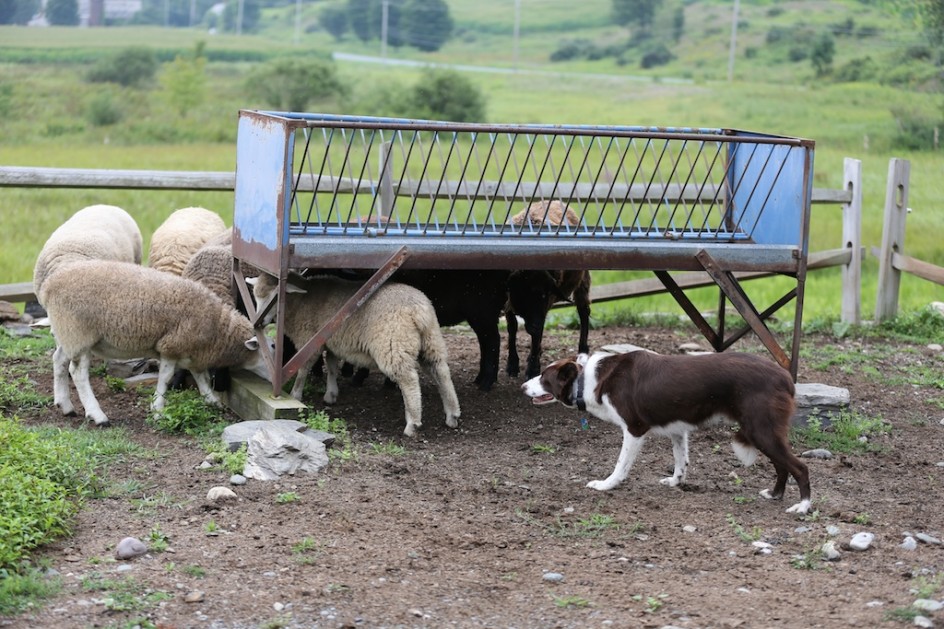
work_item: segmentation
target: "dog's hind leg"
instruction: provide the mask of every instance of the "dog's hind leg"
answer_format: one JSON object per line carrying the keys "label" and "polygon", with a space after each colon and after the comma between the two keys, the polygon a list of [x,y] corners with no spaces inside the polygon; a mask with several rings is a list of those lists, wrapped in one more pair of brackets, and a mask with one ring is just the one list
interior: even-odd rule
{"label": "dog's hind leg", "polygon": [[676,487],[684,482],[687,474],[687,470],[689,462],[688,451],[688,431],[683,431],[679,433],[673,433],[670,435],[672,440],[674,461],[674,471],[673,476],[661,479],[659,483],[672,487]]}
{"label": "dog's hind leg", "polygon": [[773,490],[764,490],[760,492],[761,496],[770,499],[782,499],[785,489],[788,475],[792,475],[797,482],[800,493],[801,501],[787,509],[788,513],[808,514],[811,505],[809,475],[808,467],[792,453],[786,443],[779,442],[767,447],[760,448],[771,460],[776,470],[777,479]]}
{"label": "dog's hind leg", "polygon": [[608,490],[613,488],[623,481],[627,476],[645,440],[645,435],[637,437],[633,436],[624,424],[622,427],[623,436],[623,440],[621,449],[616,466],[611,475],[604,480],[596,480],[588,483],[586,487],[602,491]]}

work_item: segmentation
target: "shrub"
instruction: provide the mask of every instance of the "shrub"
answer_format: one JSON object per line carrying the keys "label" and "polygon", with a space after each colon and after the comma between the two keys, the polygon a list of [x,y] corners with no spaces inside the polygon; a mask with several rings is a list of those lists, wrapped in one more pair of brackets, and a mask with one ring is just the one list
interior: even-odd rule
{"label": "shrub", "polygon": [[645,69],[651,68],[664,65],[672,61],[675,57],[664,44],[658,44],[645,51],[639,65]]}
{"label": "shrub", "polygon": [[584,39],[576,39],[572,40],[565,40],[550,54],[550,61],[555,62],[571,60],[588,56],[590,50],[594,48],[594,44],[588,40]]}
{"label": "shrub", "polygon": [[246,88],[249,93],[267,106],[278,110],[293,111],[305,111],[309,103],[343,95],[345,90],[337,75],[333,62],[314,59],[280,58],[257,67],[250,72],[246,82]]}
{"label": "shrub", "polygon": [[344,8],[334,4],[326,6],[322,9],[318,16],[318,22],[336,41],[340,41],[348,31],[349,23],[347,12]]}
{"label": "shrub", "polygon": [[485,120],[485,98],[481,91],[466,77],[452,70],[426,70],[414,88],[410,100],[412,115],[421,118],[458,122],[480,122]]}
{"label": "shrub", "polygon": [[86,76],[86,80],[90,82],[110,82],[129,87],[139,87],[152,82],[157,70],[158,62],[152,50],[144,47],[130,47],[122,50],[103,58],[92,67]]}
{"label": "shrub", "polygon": [[877,65],[869,55],[865,57],[853,59],[847,62],[835,70],[833,77],[836,82],[863,82],[875,79],[877,72]]}
{"label": "shrub", "polygon": [[402,21],[402,28],[405,40],[407,44],[423,51],[430,52],[438,50],[451,38],[454,26],[453,20],[449,12],[449,8],[444,0],[408,0],[403,8]]}
{"label": "shrub", "polygon": [[51,25],[64,26],[74,26],[79,24],[78,4],[77,0],[47,0],[45,7],[45,14],[47,19]]}
{"label": "shrub", "polygon": [[109,93],[102,92],[93,96],[86,105],[86,117],[91,125],[98,127],[114,125],[123,118],[123,112]]}

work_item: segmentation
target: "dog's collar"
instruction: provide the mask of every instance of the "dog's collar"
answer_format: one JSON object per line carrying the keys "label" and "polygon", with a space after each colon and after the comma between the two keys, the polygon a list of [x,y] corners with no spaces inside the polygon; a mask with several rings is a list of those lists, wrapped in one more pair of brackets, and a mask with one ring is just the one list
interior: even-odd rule
{"label": "dog's collar", "polygon": [[587,410],[583,395],[584,385],[584,370],[581,369],[576,379],[574,386],[574,390],[573,401],[577,409],[583,411]]}

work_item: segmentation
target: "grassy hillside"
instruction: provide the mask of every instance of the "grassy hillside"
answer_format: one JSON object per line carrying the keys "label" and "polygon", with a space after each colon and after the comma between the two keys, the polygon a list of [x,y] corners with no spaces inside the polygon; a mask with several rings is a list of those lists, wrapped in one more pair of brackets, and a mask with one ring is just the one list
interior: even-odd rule
{"label": "grassy hillside", "polygon": [[[517,72],[507,72],[514,64],[513,4],[507,0],[451,1],[457,34],[440,52],[425,54],[409,49],[388,49],[388,57],[433,63],[496,66],[506,72],[468,72],[466,76],[485,94],[489,121],[516,123],[560,123],[727,127],[806,137],[816,140],[815,186],[840,188],[844,156],[863,160],[865,204],[863,234],[866,247],[879,244],[888,160],[898,156],[913,161],[906,252],[944,266],[944,253],[937,241],[944,219],[936,209],[944,159],[938,151],[908,149],[902,123],[912,119],[940,120],[941,98],[922,77],[931,66],[913,60],[922,39],[909,20],[851,0],[820,2],[741,2],[734,81],[726,81],[732,12],[730,3],[692,2],[685,5],[685,28],[677,44],[670,38],[671,1],[657,19],[653,34],[669,43],[675,59],[665,66],[643,71],[628,51],[621,62],[614,57],[551,63],[549,57],[562,43],[579,38],[602,44],[628,41],[630,30],[610,25],[609,0],[587,0],[577,10],[566,0],[522,0]],[[350,35],[338,43],[316,25],[321,2],[304,6],[299,42],[295,43],[294,5],[266,10],[258,35],[209,35],[201,30],[130,27],[99,29],[35,29],[0,27],[0,163],[17,165],[188,170],[228,170],[234,167],[236,110],[267,106],[248,97],[244,77],[260,59],[278,55],[323,56],[333,50],[378,55],[380,42],[361,43]],[[107,202],[124,206],[137,216],[146,238],[172,209],[198,203],[217,210],[230,222],[232,195],[178,192],[69,190],[33,190],[0,188],[0,283],[29,280],[34,258],[46,237],[65,217],[88,203]],[[83,81],[85,69],[96,59],[132,45],[149,44],[165,59],[190,50],[205,41],[208,58],[205,99],[184,117],[175,112],[160,82],[137,89]],[[384,90],[404,89],[419,80],[420,69],[338,61],[338,73],[351,92],[343,101],[321,103],[311,109],[373,115]],[[854,59],[873,58],[873,81],[843,82],[815,78],[810,60],[790,61],[792,49],[825,30],[836,33],[834,70]],[[838,269],[811,277],[807,313],[826,316],[838,313]],[[837,247],[841,239],[841,221],[836,207],[814,208],[812,250]],[[914,308],[941,297],[940,287],[907,277],[902,292],[902,306]],[[118,122],[98,126],[89,113],[102,98],[120,111]],[[869,257],[863,282],[867,317],[874,306],[875,262]],[[661,302],[641,300],[633,306],[647,311],[663,307]],[[901,75],[893,81],[887,78],[893,68]]]}

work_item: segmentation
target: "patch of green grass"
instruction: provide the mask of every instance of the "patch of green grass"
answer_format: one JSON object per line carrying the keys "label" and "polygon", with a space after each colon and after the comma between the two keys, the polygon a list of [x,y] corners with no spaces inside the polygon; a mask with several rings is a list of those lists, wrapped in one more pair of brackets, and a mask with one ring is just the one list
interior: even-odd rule
{"label": "patch of green grass", "polygon": [[920,344],[925,344],[939,342],[944,336],[944,317],[929,306],[918,310],[903,312],[894,318],[882,322],[876,327],[875,332],[882,336],[891,337]]}
{"label": "patch of green grass", "polygon": [[142,516],[153,516],[161,509],[175,504],[175,498],[163,491],[159,491],[151,495],[143,495],[139,498],[132,499],[131,503],[136,513]]}
{"label": "patch of green grass", "polygon": [[533,454],[553,454],[556,452],[556,448],[553,446],[545,444],[532,444],[530,447],[530,452]]}
{"label": "patch of green grass", "polygon": [[26,375],[15,375],[5,367],[0,367],[0,412],[22,412],[49,406],[53,401],[52,396],[44,395],[36,391],[33,381]]}
{"label": "patch of green grass", "polygon": [[218,524],[213,520],[209,520],[204,526],[204,531],[207,535],[212,536],[217,536],[220,532],[220,528]]}
{"label": "patch of green grass", "polygon": [[9,617],[39,606],[43,600],[50,598],[57,594],[62,588],[61,579],[48,577],[42,569],[32,566],[27,566],[16,572],[0,570],[0,617]]}
{"label": "patch of green grass", "polygon": [[182,569],[185,574],[194,578],[198,578],[200,579],[205,578],[206,574],[206,569],[200,566],[195,564],[191,564]]}
{"label": "patch of green grass", "polygon": [[914,620],[917,616],[922,615],[921,611],[914,607],[900,607],[897,608],[886,610],[883,615],[884,620],[889,621],[895,621],[911,625],[914,625]]}
{"label": "patch of green grass", "polygon": [[281,504],[287,504],[296,502],[300,500],[300,498],[296,492],[283,492],[276,495],[276,503]]}
{"label": "patch of green grass", "polygon": [[105,375],[105,382],[110,391],[118,393],[119,392],[124,392],[126,389],[126,383],[124,379],[117,377]]}
{"label": "patch of green grass", "polygon": [[621,531],[621,526],[613,516],[595,513],[585,518],[580,518],[572,522],[566,522],[560,517],[556,518],[553,525],[546,525],[538,521],[523,510],[519,509],[515,511],[518,517],[530,524],[541,527],[546,533],[555,537],[596,538],[609,531]]}
{"label": "patch of green grass", "polygon": [[222,410],[207,403],[197,390],[189,389],[166,391],[165,396],[165,407],[160,413],[150,413],[147,423],[162,432],[171,433],[180,433],[197,437],[206,435],[212,431],[221,431]]}
{"label": "patch of green grass", "polygon": [[172,595],[166,592],[151,589],[131,578],[107,578],[98,573],[92,573],[82,578],[81,585],[86,592],[102,592],[101,600],[106,610],[113,612],[136,612],[152,608],[161,602],[172,599]]}
{"label": "patch of green grass", "polygon": [[335,444],[328,452],[330,458],[343,461],[351,460],[357,458],[357,453],[354,448],[346,422],[341,418],[332,418],[324,410],[309,411],[300,414],[299,421],[303,422],[311,429],[329,433],[334,435],[336,439]]}
{"label": "patch of green grass", "polygon": [[374,454],[396,456],[401,456],[406,453],[406,449],[402,446],[393,442],[385,442],[381,443],[371,443],[371,452]]}
{"label": "patch of green grass", "polygon": [[854,410],[845,409],[837,415],[829,412],[826,416],[830,421],[830,426],[824,426],[822,420],[814,415],[807,418],[807,426],[796,426],[791,429],[794,440],[810,448],[825,448],[835,453],[856,453],[878,451],[881,447],[872,441],[873,437],[889,433],[892,426],[880,417],[868,417]]}
{"label": "patch of green grass", "polygon": [[822,562],[821,551],[818,549],[813,549],[801,554],[793,556],[790,561],[790,565],[795,568],[801,570],[816,570],[822,567]]}
{"label": "patch of green grass", "polygon": [[552,595],[552,599],[556,607],[563,608],[584,608],[591,607],[592,603],[587,599],[576,595],[560,596]]}
{"label": "patch of green grass", "polygon": [[[49,354],[55,347],[55,339],[48,330],[34,330],[30,336],[18,337],[7,332],[5,328],[0,327],[0,358],[5,362],[12,360],[22,360],[40,358]],[[51,369],[51,357],[49,363]]]}
{"label": "patch of green grass", "polygon": [[736,519],[732,514],[727,514],[726,519],[731,526],[736,536],[743,541],[749,543],[759,540],[762,536],[762,531],[759,527],[755,527],[749,531],[744,528]]}
{"label": "patch of green grass", "polygon": [[150,531],[148,537],[149,549],[154,552],[165,552],[169,546],[169,539],[165,533],[160,528],[159,524],[155,524]]}
{"label": "patch of green grass", "polygon": [[668,594],[662,593],[655,596],[632,595],[632,600],[645,603],[645,607],[644,612],[651,614],[655,613],[661,609],[664,605],[664,601],[668,598]]}
{"label": "patch of green grass", "polygon": [[930,599],[935,598],[940,591],[944,588],[944,573],[939,573],[931,577],[924,575],[919,575],[914,577],[909,591],[918,598]]}

